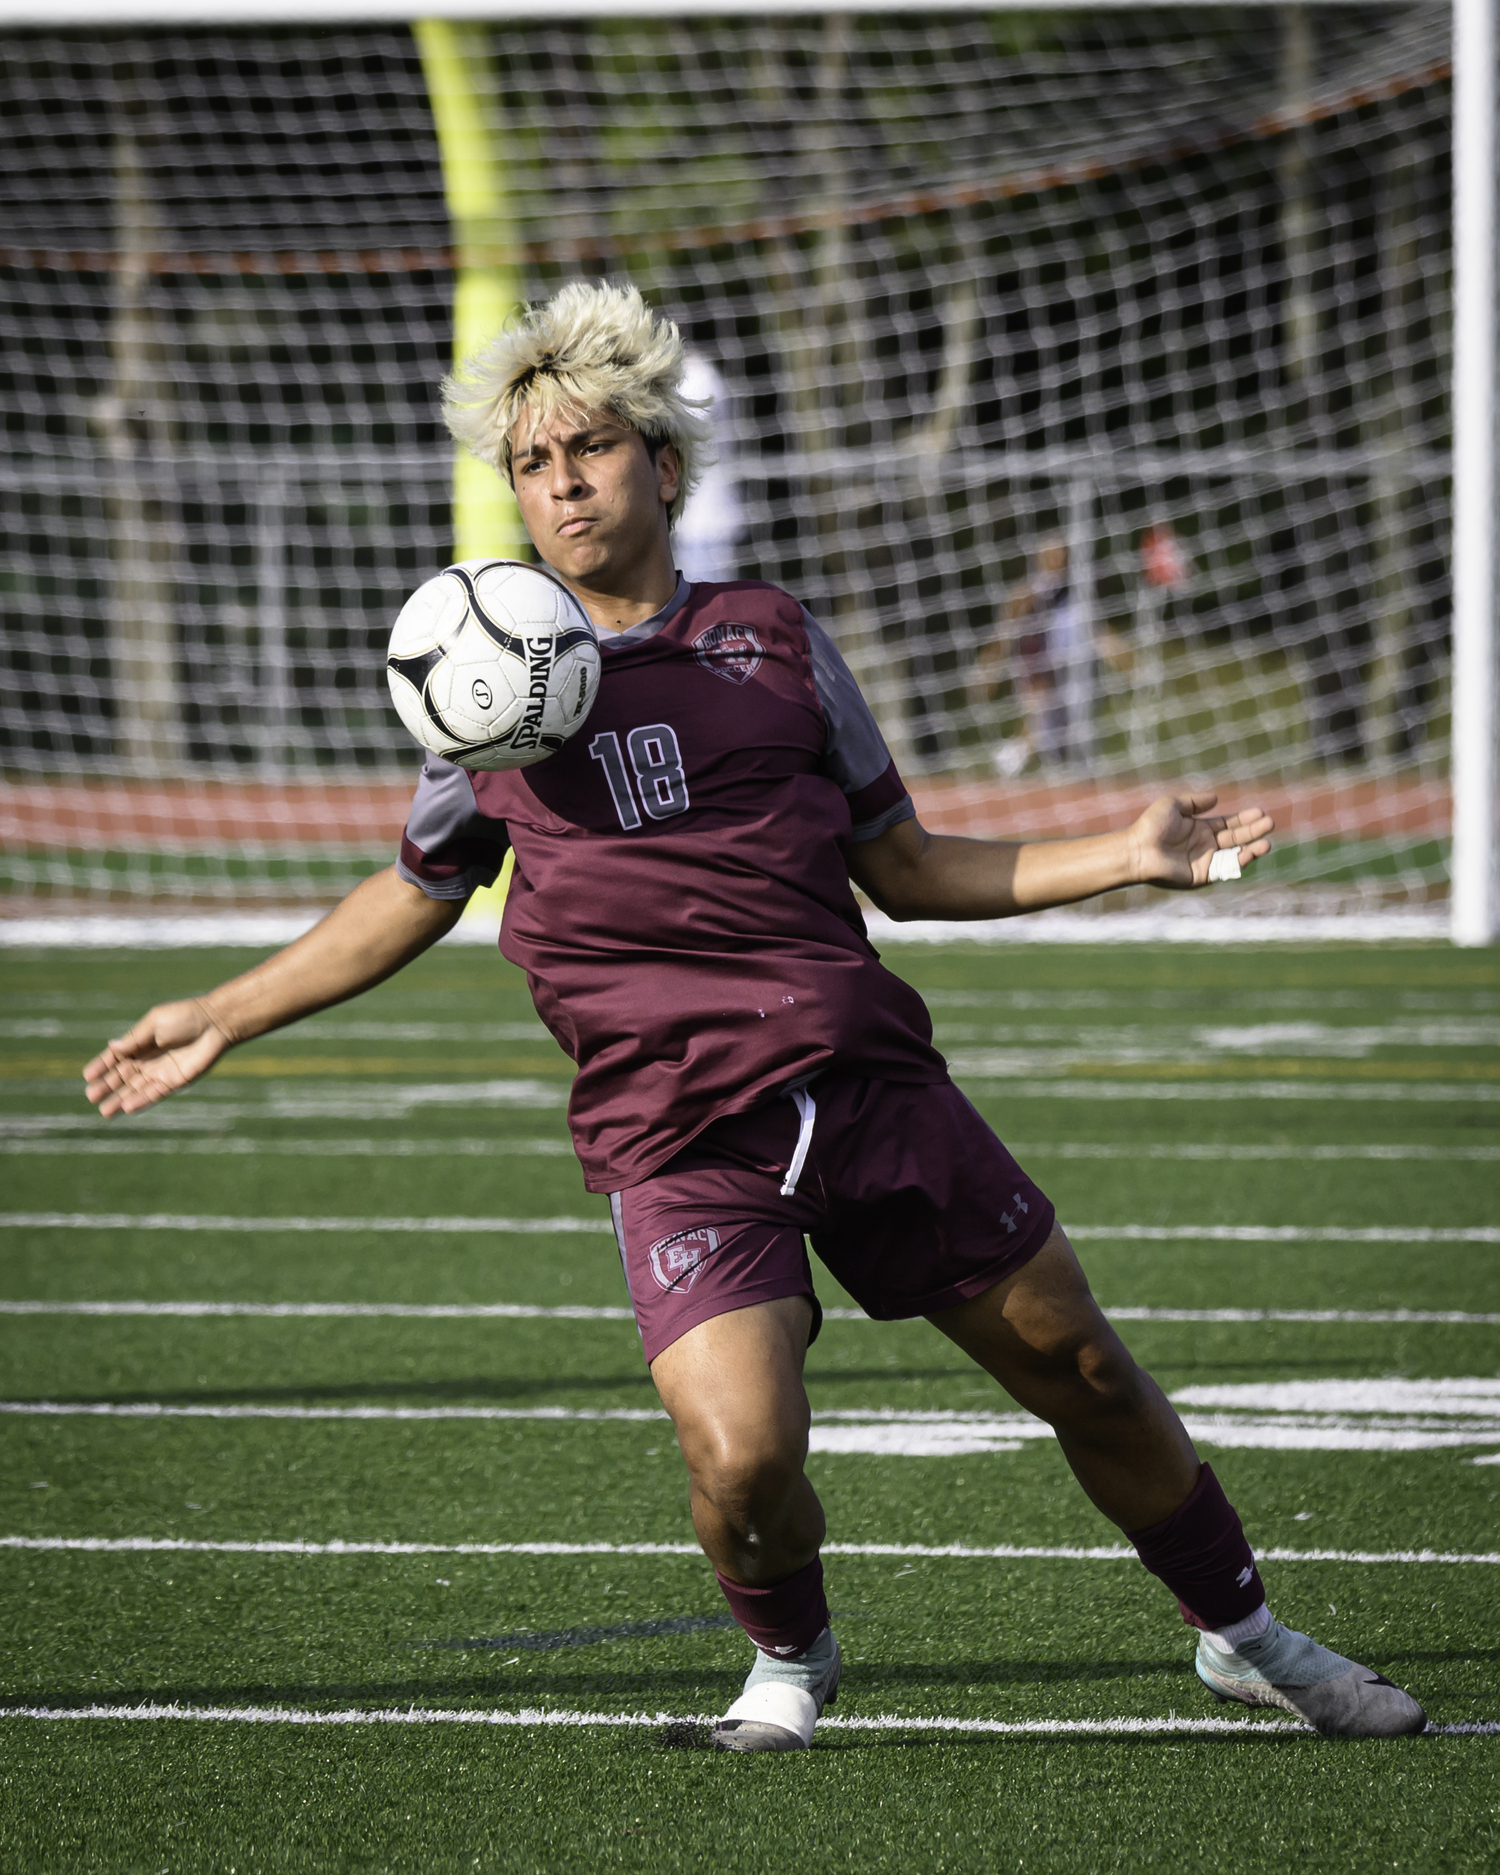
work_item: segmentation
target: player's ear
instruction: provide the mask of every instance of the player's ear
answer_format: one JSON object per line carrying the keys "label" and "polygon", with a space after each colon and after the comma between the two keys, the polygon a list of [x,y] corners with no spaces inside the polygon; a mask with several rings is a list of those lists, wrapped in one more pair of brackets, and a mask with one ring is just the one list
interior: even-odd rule
{"label": "player's ear", "polygon": [[668,442],[659,447],[656,458],[659,498],[665,504],[670,504],[676,497],[680,482],[680,463],[674,447]]}

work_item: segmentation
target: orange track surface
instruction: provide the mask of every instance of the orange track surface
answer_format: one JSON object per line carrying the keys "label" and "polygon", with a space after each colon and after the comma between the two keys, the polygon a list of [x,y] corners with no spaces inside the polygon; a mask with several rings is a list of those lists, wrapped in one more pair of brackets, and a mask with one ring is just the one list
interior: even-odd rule
{"label": "orange track surface", "polygon": [[[920,818],[931,831],[1031,838],[1047,834],[1077,835],[1102,832],[1128,824],[1155,794],[1182,783],[1079,782],[1071,783],[959,783],[913,788]],[[1226,812],[1257,804],[1272,814],[1282,835],[1302,840],[1323,837],[1399,836],[1410,839],[1447,837],[1451,826],[1451,792],[1447,783],[1367,778],[1271,785],[1251,783],[1221,789],[1219,804]]]}
{"label": "orange track surface", "polygon": [[[261,847],[288,850],[395,848],[413,790],[408,782],[296,783],[101,783],[0,783],[0,847],[23,851],[140,849],[187,852]],[[915,785],[913,792],[923,824],[938,832],[1013,837],[1101,832],[1128,823],[1157,789],[1147,782],[983,782]],[[1448,784],[1379,778],[1225,789],[1223,807],[1260,804],[1273,814],[1283,835],[1305,840],[1329,835],[1446,838],[1452,819]]]}

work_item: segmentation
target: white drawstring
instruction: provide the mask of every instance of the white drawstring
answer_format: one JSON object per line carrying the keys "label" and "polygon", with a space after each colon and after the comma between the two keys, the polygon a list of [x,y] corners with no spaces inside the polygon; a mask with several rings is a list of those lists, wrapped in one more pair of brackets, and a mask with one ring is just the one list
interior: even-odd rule
{"label": "white drawstring", "polygon": [[784,1198],[793,1196],[806,1161],[811,1142],[816,1113],[815,1101],[810,1091],[803,1087],[793,1087],[785,1090],[796,1106],[800,1121],[798,1137],[793,1155],[779,1194]]}

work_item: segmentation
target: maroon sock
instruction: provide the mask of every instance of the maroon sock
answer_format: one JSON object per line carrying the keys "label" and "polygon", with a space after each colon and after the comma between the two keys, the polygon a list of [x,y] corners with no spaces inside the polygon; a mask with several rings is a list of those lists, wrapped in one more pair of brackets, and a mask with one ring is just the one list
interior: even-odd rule
{"label": "maroon sock", "polygon": [[733,1582],[720,1573],[716,1577],[736,1621],[763,1652],[782,1658],[793,1658],[806,1652],[830,1621],[824,1591],[821,1558],[817,1558],[788,1578],[768,1587],[749,1587]]}
{"label": "maroon sock", "polygon": [[1126,1533],[1145,1566],[1177,1596],[1185,1623],[1200,1629],[1221,1629],[1252,1615],[1267,1599],[1239,1519],[1207,1463],[1203,1465],[1195,1486],[1183,1504],[1166,1519],[1146,1529]]}

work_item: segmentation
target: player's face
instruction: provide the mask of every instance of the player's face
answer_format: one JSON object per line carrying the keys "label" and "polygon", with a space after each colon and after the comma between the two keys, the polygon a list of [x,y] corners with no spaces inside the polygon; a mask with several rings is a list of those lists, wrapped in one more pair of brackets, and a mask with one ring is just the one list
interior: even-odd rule
{"label": "player's face", "polygon": [[671,446],[661,447],[654,464],[640,433],[606,415],[592,414],[582,420],[563,417],[531,426],[523,416],[515,437],[512,474],[523,522],[542,559],[564,578],[586,587],[623,591],[667,549],[667,506],[678,491],[678,465]]}

